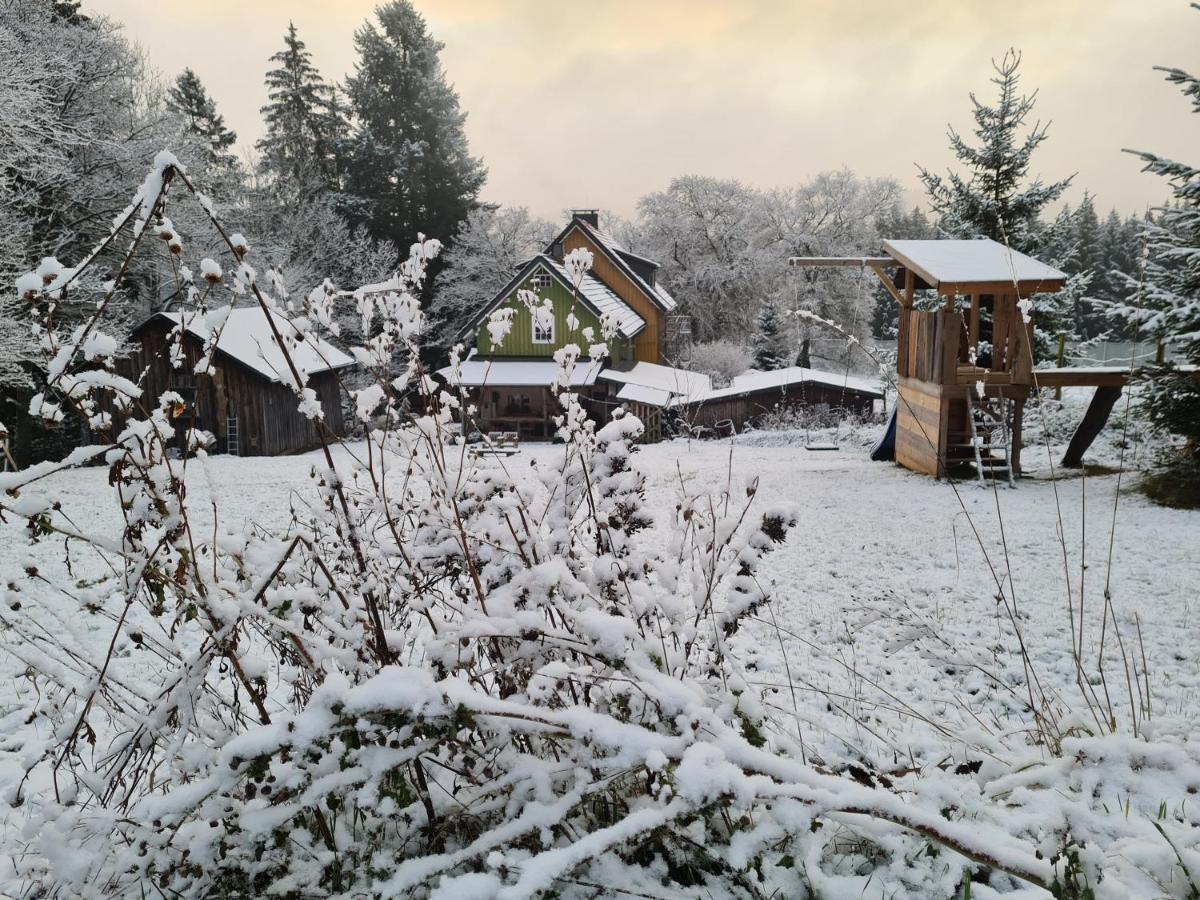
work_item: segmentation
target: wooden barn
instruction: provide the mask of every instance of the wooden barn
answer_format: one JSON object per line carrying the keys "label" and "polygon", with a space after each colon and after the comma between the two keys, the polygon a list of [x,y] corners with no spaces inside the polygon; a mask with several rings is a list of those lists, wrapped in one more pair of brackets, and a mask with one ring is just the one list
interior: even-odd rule
{"label": "wooden barn", "polygon": [[[197,376],[193,373],[209,334],[204,319],[190,316],[181,341],[184,361],[178,368],[171,365],[172,334],[180,327],[181,313],[160,311],[133,329],[134,350],[123,364],[124,374],[135,380],[141,378],[146,397],[156,397],[169,389],[184,398],[185,412],[176,419],[181,449],[188,429],[211,432],[217,439],[210,451],[244,455],[281,455],[310,449],[319,443],[317,425],[300,413],[284,356],[275,342],[266,313],[258,306],[233,309],[222,328],[211,373]],[[296,348],[292,356],[321,403],[325,426],[336,435],[344,431],[337,372],[355,365],[352,359],[325,341],[310,336]],[[285,335],[294,329],[289,320],[273,312],[275,328]]]}

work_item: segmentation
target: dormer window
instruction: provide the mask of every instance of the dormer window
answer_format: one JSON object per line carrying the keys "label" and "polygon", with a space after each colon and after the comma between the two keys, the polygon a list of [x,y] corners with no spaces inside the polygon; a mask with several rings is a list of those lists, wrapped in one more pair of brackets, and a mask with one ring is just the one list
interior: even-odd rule
{"label": "dormer window", "polygon": [[543,291],[549,289],[553,280],[550,274],[544,271],[539,271],[533,275],[531,280],[532,286],[535,291]]}

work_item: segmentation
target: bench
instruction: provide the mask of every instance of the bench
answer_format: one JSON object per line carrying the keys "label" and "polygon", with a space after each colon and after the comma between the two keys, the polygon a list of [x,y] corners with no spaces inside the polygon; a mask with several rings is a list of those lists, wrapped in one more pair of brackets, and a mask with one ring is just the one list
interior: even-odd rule
{"label": "bench", "polygon": [[471,453],[476,456],[491,455],[498,455],[511,456],[519,451],[519,434],[515,432],[505,432],[495,431],[488,433],[482,443],[471,447]]}

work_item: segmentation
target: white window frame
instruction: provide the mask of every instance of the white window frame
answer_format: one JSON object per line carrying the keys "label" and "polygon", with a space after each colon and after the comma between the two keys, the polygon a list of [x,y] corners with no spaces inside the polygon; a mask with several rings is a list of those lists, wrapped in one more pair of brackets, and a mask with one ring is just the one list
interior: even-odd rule
{"label": "white window frame", "polygon": [[553,279],[551,275],[544,270],[538,270],[531,278],[531,283],[535,291],[539,291],[549,289],[553,283]]}
{"label": "white window frame", "polygon": [[[539,328],[536,314],[531,312],[531,321],[532,343],[538,345],[554,344],[555,340],[556,323],[553,317],[549,324],[549,336],[543,339],[539,337]],[[541,330],[543,334],[546,332]]]}

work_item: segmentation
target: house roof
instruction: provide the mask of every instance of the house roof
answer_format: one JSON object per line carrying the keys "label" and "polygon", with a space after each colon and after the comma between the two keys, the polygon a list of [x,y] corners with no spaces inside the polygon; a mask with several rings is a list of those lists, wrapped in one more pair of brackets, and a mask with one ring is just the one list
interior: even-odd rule
{"label": "house roof", "polygon": [[[291,382],[291,375],[284,356],[274,339],[266,313],[256,305],[231,309],[223,326],[219,325],[221,309],[215,310],[204,316],[197,314],[187,316],[187,332],[206,342],[213,324],[220,328],[217,350],[273,382]],[[353,359],[324,340],[309,334],[292,352],[293,361],[303,374],[311,375],[356,365]],[[290,319],[278,313],[270,313],[281,335],[293,335],[297,332]],[[180,312],[158,312],[145,321],[142,326],[156,319],[164,319],[178,327],[183,317]]]}
{"label": "house roof", "polygon": [[[683,403],[697,402],[712,390],[711,379],[706,374],[645,362],[638,362],[627,368],[604,368],[598,377],[605,381],[651,389],[668,394],[670,398]],[[654,402],[647,399],[638,402]]]}
{"label": "house roof", "polygon": [[571,230],[578,227],[604,254],[619,269],[642,291],[649,300],[665,312],[672,312],[677,306],[676,301],[666,289],[660,286],[656,277],[653,286],[638,273],[630,262],[630,258],[658,269],[658,263],[639,256],[626,249],[610,235],[593,226],[586,220],[576,215],[551,242],[547,247],[548,251],[556,244],[564,240]]}
{"label": "house roof", "polygon": [[934,288],[967,288],[980,285],[1011,286],[1016,282],[1024,290],[1059,290],[1067,278],[1066,274],[1046,264],[990,239],[970,240],[884,240],[884,251]]}
{"label": "house roof", "polygon": [[[598,316],[607,314],[616,317],[618,331],[623,337],[631,338],[642,331],[646,325],[645,320],[614,292],[593,275],[585,273],[579,285],[579,293],[582,303]],[[478,327],[485,316],[504,302],[515,288],[526,280],[539,268],[544,269],[568,291],[574,291],[573,281],[564,266],[551,256],[543,253],[537,255],[522,263],[513,277],[492,299],[476,318],[472,328]]]}
{"label": "house roof", "polygon": [[703,396],[702,401],[745,395],[775,389],[782,389],[795,385],[802,385],[806,382],[871,396],[875,398],[883,398],[883,393],[878,383],[864,378],[802,367],[793,366],[764,372],[749,372],[735,377],[728,387],[709,391]]}
{"label": "house roof", "polygon": [[[465,387],[506,386],[550,387],[561,371],[559,365],[551,360],[494,360],[470,358],[460,363],[457,375],[452,367],[448,366],[435,372],[451,385],[460,385]],[[589,386],[595,383],[599,366],[580,361],[572,368],[570,387]]]}

